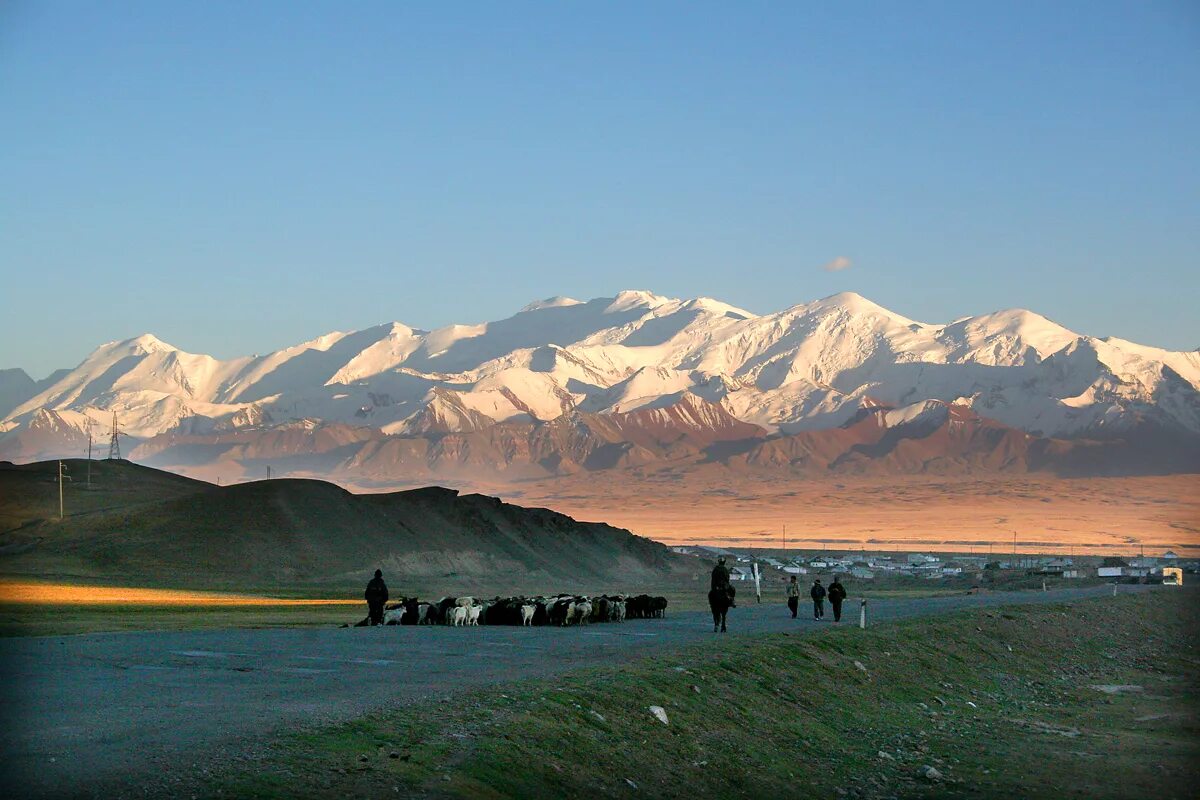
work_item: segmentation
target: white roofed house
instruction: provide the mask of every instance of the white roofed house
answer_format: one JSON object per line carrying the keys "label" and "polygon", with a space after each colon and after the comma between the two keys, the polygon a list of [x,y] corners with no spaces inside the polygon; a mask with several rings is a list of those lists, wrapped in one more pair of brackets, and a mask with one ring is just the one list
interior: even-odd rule
{"label": "white roofed house", "polygon": [[740,567],[735,567],[730,568],[730,580],[735,580],[742,581],[752,579],[752,574],[750,570]]}
{"label": "white roofed house", "polygon": [[943,576],[943,565],[937,561],[917,564],[912,567],[912,575],[929,579],[939,578]]}

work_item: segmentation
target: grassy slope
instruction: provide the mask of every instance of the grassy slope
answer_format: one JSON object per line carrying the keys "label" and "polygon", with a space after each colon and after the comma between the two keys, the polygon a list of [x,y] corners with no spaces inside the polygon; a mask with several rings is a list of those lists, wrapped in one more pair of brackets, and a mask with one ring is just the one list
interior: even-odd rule
{"label": "grassy slope", "polygon": [[[634,587],[613,585],[624,579],[644,585],[690,579],[697,566],[657,543],[601,523],[581,523],[547,510],[509,505],[490,497],[464,496],[434,488],[386,494],[356,495],[323,481],[285,479],[216,487],[125,462],[94,462],[93,492],[68,483],[67,519],[46,519],[57,512],[57,485],[51,480],[56,464],[47,463],[0,469],[0,571],[10,575],[132,585],[271,593],[357,591],[377,566],[412,581],[405,591],[457,593],[493,589],[479,582],[489,578],[506,589],[524,589],[523,581],[544,591],[566,588],[617,591]],[[86,465],[72,461],[72,474],[78,477]]]}
{"label": "grassy slope", "polygon": [[[201,492],[213,488],[211,484],[124,461],[93,460],[91,464],[92,490],[87,489],[86,478],[88,467],[86,459],[65,459],[64,463],[69,480],[64,483],[64,506],[67,515],[89,515],[113,509],[129,509]],[[0,532],[6,532],[27,524],[47,519],[56,521],[59,505],[59,488],[57,480],[57,460],[20,465],[0,465]]]}
{"label": "grassy slope", "polygon": [[[562,796],[729,797],[801,796],[1098,797],[1191,797],[1200,771],[1198,652],[1200,611],[1196,590],[1164,590],[1061,606],[995,609],[881,626],[864,631],[845,627],[808,635],[726,640],[610,669],[584,671],[552,681],[537,681],[469,694],[450,693],[443,702],[366,717],[348,724],[288,735],[211,785],[208,791],[247,797],[348,796],[517,798]],[[1109,696],[1089,684],[1137,683],[1145,691]],[[926,764],[944,772],[945,780],[932,785],[913,776]],[[646,710],[651,705],[665,706],[671,723],[664,727]]]}

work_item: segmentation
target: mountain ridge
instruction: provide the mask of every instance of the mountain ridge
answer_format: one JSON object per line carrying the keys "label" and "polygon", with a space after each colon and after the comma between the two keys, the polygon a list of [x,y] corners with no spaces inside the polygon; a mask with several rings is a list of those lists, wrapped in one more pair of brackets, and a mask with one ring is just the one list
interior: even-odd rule
{"label": "mountain ridge", "polygon": [[[1083,449],[1107,442],[1110,451],[1151,441],[1166,449],[1162,463],[1192,469],[1177,451],[1200,443],[1200,352],[1162,350],[1117,338],[1080,335],[1028,309],[1009,309],[938,324],[915,321],[848,291],[763,316],[708,298],[674,299],[639,290],[583,301],[560,297],[537,301],[501,321],[422,330],[395,321],[352,332],[332,332],[272,353],[222,360],[184,352],[149,334],[103,344],[75,368],[41,386],[12,370],[0,372],[0,398],[13,407],[0,412],[0,457],[21,460],[78,454],[89,421],[106,433],[115,409],[134,458],[161,458],[179,442],[188,441],[193,462],[205,436],[219,459],[239,461],[222,443],[257,438],[262,459],[273,457],[264,443],[304,425],[372,449],[408,454],[403,480],[421,472],[413,458],[436,470],[453,446],[467,462],[512,468],[515,449],[528,449],[531,474],[692,459],[707,446],[733,441],[823,432],[833,442],[841,426],[875,404],[903,410],[934,400],[1032,437]],[[378,456],[346,450],[335,470]],[[562,439],[581,419],[589,433]],[[676,416],[665,428],[677,441],[663,440],[664,414]],[[327,457],[302,469],[330,469]],[[1042,444],[1045,453],[1070,446]]]}

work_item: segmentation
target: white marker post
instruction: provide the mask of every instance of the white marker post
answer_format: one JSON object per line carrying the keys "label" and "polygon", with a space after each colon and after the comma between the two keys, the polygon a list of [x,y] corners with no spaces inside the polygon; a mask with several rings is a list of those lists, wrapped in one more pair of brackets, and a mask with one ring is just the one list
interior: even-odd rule
{"label": "white marker post", "polygon": [[1114,598],[1117,594],[1117,583],[1114,582],[1112,585],[1113,588],[1112,595]]}
{"label": "white marker post", "polygon": [[753,575],[755,583],[757,603],[761,604],[761,575],[758,563],[755,561],[752,565]]}
{"label": "white marker post", "polygon": [[866,628],[867,604],[867,599],[862,599],[860,605],[860,619],[859,626],[862,630]]}

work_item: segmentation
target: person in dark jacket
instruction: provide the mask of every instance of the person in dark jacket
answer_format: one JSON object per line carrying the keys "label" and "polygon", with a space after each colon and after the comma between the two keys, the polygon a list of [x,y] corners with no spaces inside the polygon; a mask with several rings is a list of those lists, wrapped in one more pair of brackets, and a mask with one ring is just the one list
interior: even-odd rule
{"label": "person in dark jacket", "polygon": [[824,600],[826,596],[826,590],[821,584],[820,579],[816,579],[810,592],[814,607],[814,620],[818,620],[823,619],[824,613]]}
{"label": "person in dark jacket", "polygon": [[368,605],[368,616],[371,625],[380,625],[383,621],[384,607],[389,597],[387,586],[382,578],[382,571],[378,569],[374,572],[374,577],[367,585],[364,595]]}
{"label": "person in dark jacket", "polygon": [[797,577],[792,575],[786,587],[787,605],[791,613],[793,619],[797,618],[798,608],[798,603],[800,595],[800,590]]}
{"label": "person in dark jacket", "polygon": [[737,607],[733,601],[735,594],[734,590],[730,582],[730,571],[726,564],[726,558],[721,556],[712,571],[711,576],[711,584],[710,589],[715,590],[719,589],[725,591],[730,599],[730,607]]}
{"label": "person in dark jacket", "polygon": [[836,576],[828,588],[827,595],[833,610],[835,624],[840,621],[842,609],[842,604],[847,595],[846,590]]}

